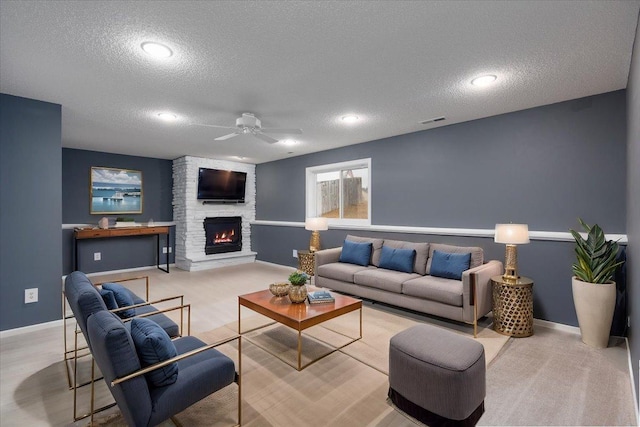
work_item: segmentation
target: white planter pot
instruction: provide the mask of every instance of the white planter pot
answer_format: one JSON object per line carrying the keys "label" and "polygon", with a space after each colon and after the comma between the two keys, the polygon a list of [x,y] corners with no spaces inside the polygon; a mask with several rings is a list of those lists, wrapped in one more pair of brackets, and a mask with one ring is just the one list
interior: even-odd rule
{"label": "white planter pot", "polygon": [[614,281],[606,284],[595,284],[581,281],[574,276],[572,279],[572,287],[574,303],[583,342],[588,345],[598,348],[605,348],[608,346],[609,336],[615,308],[616,296],[616,285]]}

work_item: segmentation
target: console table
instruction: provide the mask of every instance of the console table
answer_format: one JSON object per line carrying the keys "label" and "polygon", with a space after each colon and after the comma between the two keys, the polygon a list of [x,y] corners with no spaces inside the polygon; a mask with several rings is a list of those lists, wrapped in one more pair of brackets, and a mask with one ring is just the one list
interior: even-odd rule
{"label": "console table", "polygon": [[78,269],[78,241],[88,239],[99,239],[120,237],[141,236],[156,235],[156,265],[158,269],[169,273],[169,253],[167,253],[167,257],[166,270],[159,265],[160,258],[159,254],[160,250],[160,235],[167,235],[167,246],[171,247],[170,242],[170,237],[169,226],[151,226],[153,227],[142,226],[138,227],[126,227],[102,229],[97,228],[83,229],[78,229],[74,230],[74,270]]}

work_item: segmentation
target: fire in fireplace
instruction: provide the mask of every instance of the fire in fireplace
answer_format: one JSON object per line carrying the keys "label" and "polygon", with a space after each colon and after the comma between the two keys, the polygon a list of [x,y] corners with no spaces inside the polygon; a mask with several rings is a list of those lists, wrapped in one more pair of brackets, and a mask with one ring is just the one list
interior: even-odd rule
{"label": "fire in fireplace", "polygon": [[230,243],[234,241],[235,231],[236,230],[231,229],[229,230],[218,233],[215,233],[215,235],[213,241],[214,244],[226,243]]}
{"label": "fire in fireplace", "polygon": [[240,251],[242,250],[241,227],[241,217],[214,217],[212,218],[205,218],[204,222],[205,236],[205,252],[207,255],[212,254]]}

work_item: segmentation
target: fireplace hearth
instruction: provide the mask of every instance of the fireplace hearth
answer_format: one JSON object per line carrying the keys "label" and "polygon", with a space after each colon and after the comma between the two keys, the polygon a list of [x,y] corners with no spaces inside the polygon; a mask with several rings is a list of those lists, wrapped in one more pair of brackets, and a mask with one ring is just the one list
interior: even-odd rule
{"label": "fireplace hearth", "polygon": [[238,216],[234,217],[212,217],[204,219],[205,239],[205,251],[206,255],[240,251],[242,250],[242,238],[241,217]]}

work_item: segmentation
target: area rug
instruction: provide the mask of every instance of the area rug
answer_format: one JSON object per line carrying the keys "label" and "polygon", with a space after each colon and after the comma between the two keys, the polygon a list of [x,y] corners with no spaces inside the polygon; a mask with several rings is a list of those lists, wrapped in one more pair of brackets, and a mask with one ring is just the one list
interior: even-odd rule
{"label": "area rug", "polygon": [[[388,357],[389,339],[398,332],[419,323],[428,323],[473,338],[471,327],[437,320],[424,316],[414,316],[380,307],[367,305],[363,309],[363,338],[325,357],[299,372],[283,362],[281,358],[293,364],[297,359],[297,332],[278,324],[273,324],[247,334],[248,339],[242,340],[242,424],[249,426],[414,426],[416,422],[398,411],[387,401],[388,379]],[[175,417],[175,422],[168,421],[162,426],[183,425],[229,426],[237,422],[237,386],[232,385],[199,402]],[[359,334],[359,314],[354,312],[303,331],[303,364],[332,351],[333,347],[341,345]],[[485,328],[480,328],[477,340],[484,345],[487,364],[491,364],[509,338]],[[237,332],[237,321],[197,336],[211,344]],[[269,319],[247,312],[247,318],[242,319],[243,330],[270,323]],[[123,425],[123,421],[116,408],[113,413],[101,415],[97,424],[107,426]],[[219,350],[238,362],[237,341],[220,346]]]}
{"label": "area rug", "polygon": [[[471,326],[413,314],[378,305],[364,305],[363,310],[363,338],[341,349],[341,352],[383,373],[388,375],[388,359],[389,341],[392,336],[416,324],[425,323],[473,338],[473,331]],[[355,311],[303,331],[302,351],[302,361],[303,365],[332,351],[333,348],[345,345],[359,334],[359,313]],[[252,343],[275,354],[290,364],[295,364],[297,355],[297,332],[287,327],[277,324],[265,317],[258,315],[254,315],[242,320],[242,331],[266,325],[270,325],[245,335]],[[489,365],[508,341],[508,337],[497,333],[486,325],[478,328],[478,336],[474,339],[484,345],[486,364]],[[224,336],[221,329],[199,335],[206,342],[212,342]],[[236,321],[224,326],[234,332],[238,331]]]}

